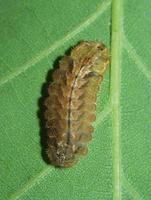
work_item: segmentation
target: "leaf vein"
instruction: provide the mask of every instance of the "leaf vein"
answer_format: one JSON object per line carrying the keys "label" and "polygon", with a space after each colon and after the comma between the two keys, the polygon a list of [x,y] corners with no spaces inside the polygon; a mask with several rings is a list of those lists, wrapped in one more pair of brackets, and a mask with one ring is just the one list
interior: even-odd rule
{"label": "leaf vein", "polygon": [[86,28],[92,23],[102,14],[103,14],[106,9],[107,9],[111,2],[109,1],[111,0],[106,0],[108,1],[105,1],[100,5],[96,11],[97,12],[92,13],[88,18],[72,31],[70,32],[65,36],[61,39],[57,41],[52,45],[48,48],[42,51],[35,55],[35,57],[28,61],[20,67],[19,67],[12,73],[4,77],[0,80],[0,86],[6,83],[16,77],[23,73],[30,68],[39,62],[47,56],[49,55],[55,50],[61,46],[66,42],[71,39],[79,33]]}
{"label": "leaf vein", "polygon": [[97,128],[100,123],[111,113],[111,106],[110,101],[109,101],[102,111],[102,112],[97,115],[99,115],[96,119],[95,123],[94,124],[95,127]]}
{"label": "leaf vein", "polygon": [[123,174],[122,177],[123,186],[131,196],[131,198],[132,196],[134,200],[142,200],[142,197],[140,195],[132,185]]}
{"label": "leaf vein", "polygon": [[[29,190],[37,184],[37,182],[39,182],[51,172],[55,171],[55,168],[50,168],[50,166],[46,167],[34,177],[24,184],[25,185],[13,194],[11,195],[10,200],[16,200],[26,193],[27,193],[28,189]],[[97,127],[99,124],[101,122],[107,117],[111,110],[110,103],[107,103],[107,104],[104,109],[100,114],[101,117],[99,117],[95,125]]]}
{"label": "leaf vein", "polygon": [[10,196],[10,200],[16,200],[22,196],[23,195],[35,185],[36,185],[38,181],[40,182],[41,180],[51,172],[55,170],[49,167],[51,166],[48,166],[46,167],[34,177],[30,179],[26,184],[25,182],[25,185],[16,192]]}
{"label": "leaf vein", "polygon": [[123,45],[126,50],[131,58],[136,64],[138,68],[145,76],[148,80],[149,81],[151,82],[151,73],[147,68],[143,62],[142,62],[135,49],[130,43],[124,34],[123,39],[123,44],[125,45]]}

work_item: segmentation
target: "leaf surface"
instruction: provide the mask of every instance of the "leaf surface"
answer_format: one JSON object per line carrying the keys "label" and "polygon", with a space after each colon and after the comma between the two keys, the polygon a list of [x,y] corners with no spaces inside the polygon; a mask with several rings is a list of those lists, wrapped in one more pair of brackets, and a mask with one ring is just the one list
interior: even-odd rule
{"label": "leaf surface", "polygon": [[[147,1],[113,0],[112,2],[108,0],[97,0],[77,1],[64,0],[50,1],[46,0],[20,1],[6,1],[2,0],[0,3],[0,25],[1,29],[0,34],[0,103],[0,132],[1,136],[0,149],[1,154],[0,159],[0,199],[5,200],[10,199],[17,200],[33,199],[53,200],[72,199],[76,200],[80,199],[127,200],[135,199],[140,200],[149,200],[151,196],[151,148],[150,135],[151,125],[150,121],[151,111],[151,71],[150,67],[151,63],[150,36],[151,29],[150,14],[151,2]],[[92,40],[103,41],[111,51],[111,66],[106,73],[97,98],[97,118],[94,124],[95,130],[93,139],[89,146],[89,151],[87,156],[83,157],[75,167],[68,169],[57,169],[52,166],[46,164],[41,154],[41,124],[38,113],[42,112],[41,107],[41,100],[48,71],[54,67],[57,58],[65,53],[66,50],[82,40]]]}

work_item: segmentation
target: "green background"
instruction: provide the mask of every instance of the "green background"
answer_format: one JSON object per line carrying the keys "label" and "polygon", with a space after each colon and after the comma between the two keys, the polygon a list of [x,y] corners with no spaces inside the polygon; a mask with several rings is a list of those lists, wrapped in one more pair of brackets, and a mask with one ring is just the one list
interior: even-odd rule
{"label": "green background", "polygon": [[[24,1],[14,0],[0,0],[0,135],[0,199],[5,200],[10,199],[55,200],[70,199],[77,200],[82,199],[87,200],[122,200],[147,200],[151,199],[151,79],[151,47],[150,43],[151,25],[151,2],[147,0],[142,1],[134,0],[112,0],[114,1],[104,0],[31,0]],[[110,54],[111,58],[114,51],[113,47],[122,54],[112,58],[112,61],[116,60],[120,61],[120,66],[118,74],[120,75],[118,84],[114,85],[115,95],[116,97],[116,88],[120,95],[118,98],[121,107],[117,107],[120,117],[118,121],[113,110],[111,101],[113,93],[110,89],[116,74],[109,67],[98,94],[97,105],[97,118],[94,124],[95,129],[93,139],[89,145],[89,151],[87,156],[83,157],[77,165],[69,169],[56,169],[52,166],[46,164],[41,154],[41,138],[42,120],[37,113],[42,113],[41,104],[45,86],[49,79],[49,71],[54,67],[54,63],[58,57],[64,54],[66,50],[74,45],[81,40],[90,40],[103,41],[112,52]],[[111,42],[111,31],[112,23],[116,24],[116,20],[115,13],[121,22],[121,26],[117,26],[121,36],[121,46],[115,45],[110,48]],[[120,176],[119,183],[120,187],[119,196],[115,199],[116,185],[114,185],[116,176]],[[111,8],[112,2],[116,9],[116,5],[121,1],[120,8],[123,11],[118,14]],[[116,141],[115,124],[118,124],[120,139]],[[113,141],[119,142],[119,150],[120,154],[116,154]],[[119,166],[119,172],[116,170],[114,165]],[[114,163],[117,156],[119,163]]]}

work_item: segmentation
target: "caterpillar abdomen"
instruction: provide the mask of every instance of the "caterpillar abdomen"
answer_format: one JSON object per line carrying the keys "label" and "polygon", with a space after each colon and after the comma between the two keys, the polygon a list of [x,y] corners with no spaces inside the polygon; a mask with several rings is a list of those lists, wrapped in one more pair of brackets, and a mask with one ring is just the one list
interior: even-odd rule
{"label": "caterpillar abdomen", "polygon": [[106,47],[102,43],[92,42],[82,42],[71,50],[70,56],[65,56],[60,60],[60,64],[59,68],[53,74],[53,81],[50,85],[48,89],[49,97],[45,100],[46,110],[45,114],[48,139],[48,143],[47,152],[50,162],[56,166],[65,167],[69,167],[75,164],[79,159],[80,155],[86,154],[87,150],[87,143],[91,140],[92,136],[93,128],[92,123],[95,119],[96,96],[99,85],[103,78],[103,75],[106,69],[108,62],[108,55]]}

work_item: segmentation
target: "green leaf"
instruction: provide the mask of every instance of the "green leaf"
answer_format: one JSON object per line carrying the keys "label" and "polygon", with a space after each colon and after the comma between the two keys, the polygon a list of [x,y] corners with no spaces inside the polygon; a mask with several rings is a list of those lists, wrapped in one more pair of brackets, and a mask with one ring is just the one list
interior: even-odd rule
{"label": "green leaf", "polygon": [[[142,1],[118,0],[89,0],[85,1],[77,0],[43,0],[21,1],[1,0],[0,5],[0,40],[0,121],[0,132],[1,136],[0,149],[0,199],[5,200],[9,199],[56,200],[80,199],[89,200],[95,199],[108,200],[112,199],[117,200],[149,200],[151,196],[151,148],[150,135],[151,125],[150,121],[151,111],[151,72],[150,68],[151,62],[150,38],[151,28],[150,14],[151,2],[146,0]],[[83,157],[77,165],[69,169],[57,169],[46,163],[41,153],[42,148],[41,144],[42,116],[39,120],[39,115],[42,111],[41,105],[49,72],[54,66],[58,57],[64,54],[67,49],[73,46],[80,40],[92,40],[103,41],[111,51],[111,65],[106,74],[98,94],[97,105],[97,118],[94,124],[95,130],[93,139],[89,145],[89,151],[87,156]]]}

